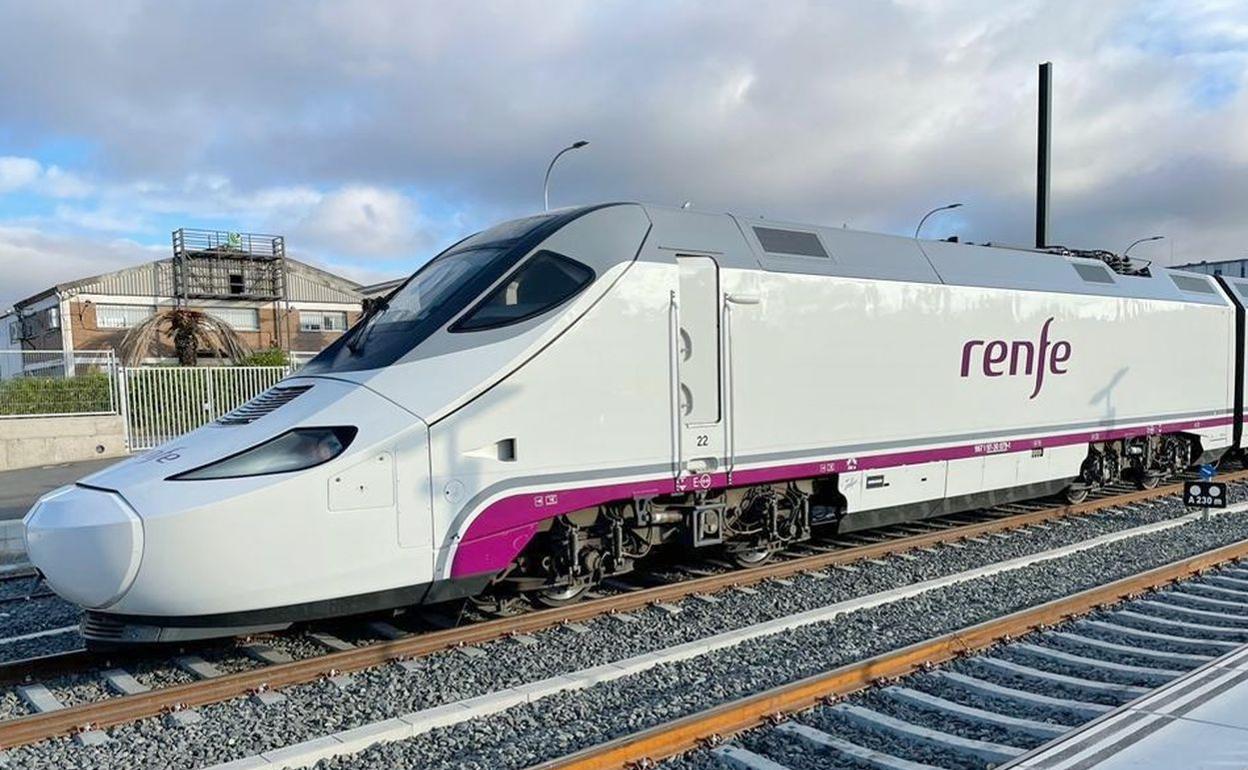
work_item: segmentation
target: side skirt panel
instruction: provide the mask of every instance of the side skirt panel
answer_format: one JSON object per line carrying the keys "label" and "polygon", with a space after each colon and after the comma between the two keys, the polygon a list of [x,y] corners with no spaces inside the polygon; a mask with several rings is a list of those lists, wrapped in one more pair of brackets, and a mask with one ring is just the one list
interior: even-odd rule
{"label": "side skirt panel", "polygon": [[845,533],[956,513],[1057,494],[1070,484],[1068,478],[971,494],[849,514],[841,519],[837,532]]}

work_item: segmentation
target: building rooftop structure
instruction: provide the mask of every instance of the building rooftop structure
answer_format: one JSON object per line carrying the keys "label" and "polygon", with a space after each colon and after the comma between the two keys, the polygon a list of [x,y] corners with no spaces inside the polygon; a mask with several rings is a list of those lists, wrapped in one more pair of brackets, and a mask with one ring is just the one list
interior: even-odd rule
{"label": "building rooftop structure", "polygon": [[162,309],[184,307],[205,311],[230,324],[254,351],[278,348],[289,353],[315,353],[331,342],[358,318],[364,296],[358,283],[287,256],[283,237],[199,230],[177,230],[173,235],[173,256],[57,284],[16,303],[10,312],[0,315],[0,349],[41,350],[85,350],[117,348],[128,329]]}
{"label": "building rooftop structure", "polygon": [[372,298],[383,297],[388,294],[407,279],[407,276],[401,277],[359,287],[360,294],[366,298]]}
{"label": "building rooftop structure", "polygon": [[1248,278],[1248,258],[1205,261],[1173,266],[1172,269],[1189,271],[1212,275],[1226,275],[1232,277]]}

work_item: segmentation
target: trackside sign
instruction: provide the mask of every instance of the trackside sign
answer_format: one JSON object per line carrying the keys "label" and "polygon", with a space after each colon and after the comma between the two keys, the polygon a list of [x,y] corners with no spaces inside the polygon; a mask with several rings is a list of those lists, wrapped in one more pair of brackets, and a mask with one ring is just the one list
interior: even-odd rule
{"label": "trackside sign", "polygon": [[1189,481],[1184,483],[1184,505],[1188,507],[1215,508],[1223,509],[1227,507],[1226,487],[1224,482],[1206,481]]}

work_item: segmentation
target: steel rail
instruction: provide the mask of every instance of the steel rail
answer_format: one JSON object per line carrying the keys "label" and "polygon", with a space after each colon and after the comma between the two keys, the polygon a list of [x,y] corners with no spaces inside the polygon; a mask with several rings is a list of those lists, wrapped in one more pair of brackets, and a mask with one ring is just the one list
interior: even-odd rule
{"label": "steel rail", "polygon": [[[922,534],[672,583],[592,600],[561,608],[540,610],[517,616],[379,642],[358,648],[197,681],[21,717],[0,722],[0,750],[90,729],[102,729],[187,708],[208,705],[266,690],[302,684],[330,676],[421,657],[452,648],[473,645],[666,602],[868,559],[876,559],[915,549],[1010,530],[1132,503],[1170,496],[1183,490],[1180,483],[958,526]],[[27,681],[37,677],[38,665],[56,665],[57,655],[0,666],[0,682]],[[90,651],[75,651],[75,662],[92,662],[108,656]],[[1223,474],[1221,479],[1230,482],[1248,480],[1248,471]],[[129,657],[126,650],[112,657]]]}
{"label": "steel rail", "polygon": [[53,591],[45,589],[26,594],[7,596],[0,596],[0,606],[11,604],[15,604],[27,601],[35,601],[41,599],[55,597],[56,595]]}
{"label": "steel rail", "polygon": [[111,668],[131,662],[141,662],[150,659],[151,651],[140,649],[95,650],[79,648],[67,651],[8,661],[0,664],[0,686],[9,686],[40,681],[56,676],[77,673],[96,667],[103,669]]}
{"label": "steel rail", "polygon": [[786,719],[791,714],[821,706],[873,685],[911,674],[1090,612],[1097,609],[1170,584],[1226,562],[1248,557],[1248,540],[1241,541],[1126,578],[832,670],[595,746],[568,756],[532,766],[528,770],[617,770],[653,767],[655,762],[699,748],[715,746],[735,733]]}

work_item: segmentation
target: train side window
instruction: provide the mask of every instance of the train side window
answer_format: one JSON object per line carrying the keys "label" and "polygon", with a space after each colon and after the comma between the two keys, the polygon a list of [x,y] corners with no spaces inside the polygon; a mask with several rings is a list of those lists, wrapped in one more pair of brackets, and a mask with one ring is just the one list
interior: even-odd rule
{"label": "train side window", "polygon": [[593,281],[595,272],[586,265],[554,252],[543,250],[534,255],[503,280],[500,286],[451,328],[452,332],[476,331],[508,325],[540,315],[572,298]]}
{"label": "train side window", "polygon": [[1071,265],[1083,280],[1087,282],[1107,284],[1113,284],[1114,280],[1107,268],[1101,265],[1072,262]]}
{"label": "train side window", "polygon": [[1215,292],[1212,287],[1206,279],[1190,275],[1183,275],[1171,274],[1171,279],[1180,290],[1193,293],[1214,294]]}
{"label": "train side window", "polygon": [[754,226],[753,230],[760,244],[765,252],[772,254],[827,258],[829,255],[816,233],[803,231]]}

